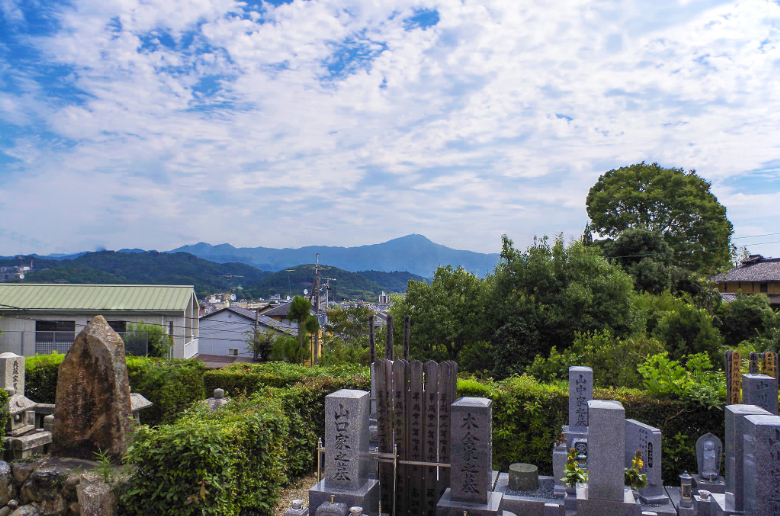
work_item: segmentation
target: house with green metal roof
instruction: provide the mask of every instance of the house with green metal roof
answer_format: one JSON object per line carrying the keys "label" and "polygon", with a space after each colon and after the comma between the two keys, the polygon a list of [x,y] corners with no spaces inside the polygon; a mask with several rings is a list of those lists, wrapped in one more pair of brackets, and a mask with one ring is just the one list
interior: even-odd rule
{"label": "house with green metal roof", "polygon": [[125,338],[128,353],[143,354],[143,337],[133,330],[134,324],[142,322],[161,326],[172,339],[172,356],[178,358],[190,358],[198,353],[199,320],[198,315],[199,305],[192,285],[119,285],[0,283],[0,352],[9,351],[24,356],[54,352],[64,353],[68,351],[75,337],[95,315],[102,315],[117,332]]}

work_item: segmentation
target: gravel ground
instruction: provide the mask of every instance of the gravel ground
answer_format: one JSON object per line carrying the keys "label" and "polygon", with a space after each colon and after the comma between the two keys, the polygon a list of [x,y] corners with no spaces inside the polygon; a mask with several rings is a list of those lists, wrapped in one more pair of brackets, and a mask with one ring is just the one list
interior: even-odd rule
{"label": "gravel ground", "polygon": [[275,516],[284,516],[285,511],[290,508],[291,500],[298,499],[304,500],[304,506],[308,505],[308,491],[316,482],[316,473],[313,473],[299,479],[287,487],[282,492],[281,497],[276,510]]}

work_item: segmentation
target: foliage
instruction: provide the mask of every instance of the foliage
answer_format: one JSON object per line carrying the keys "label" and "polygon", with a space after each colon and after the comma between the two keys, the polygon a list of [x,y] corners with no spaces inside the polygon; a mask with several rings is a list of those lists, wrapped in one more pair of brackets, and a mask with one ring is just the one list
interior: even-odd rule
{"label": "foliage", "polygon": [[745,295],[740,293],[735,300],[721,306],[720,314],[722,322],[720,329],[726,345],[733,347],[745,340],[767,338],[771,339],[774,331],[780,329],[780,314],[775,313],[770,306],[768,296],[760,294],[753,294]]}
{"label": "foliage", "polygon": [[644,462],[642,460],[642,454],[641,450],[636,450],[634,459],[632,459],[632,468],[624,468],[624,484],[635,490],[644,488],[647,484],[647,479],[646,474],[639,473],[644,466]]}
{"label": "foliage", "polygon": [[[132,391],[141,394],[154,404],[140,413],[142,423],[153,425],[173,421],[179,413],[197,401],[204,399],[203,378],[205,367],[199,360],[159,359],[140,357],[126,357],[129,381]],[[58,373],[59,367],[66,355],[53,353],[49,355],[38,355],[26,359],[25,384],[26,395],[32,400],[41,403],[55,403]]]}
{"label": "foliage", "polygon": [[598,249],[575,242],[566,247],[560,236],[552,243],[545,237],[524,252],[514,249],[512,241],[504,236],[501,260],[497,267],[486,310],[492,334],[489,338],[495,359],[494,375],[499,378],[520,371],[538,355],[546,355],[553,346],[560,350],[571,346],[577,333],[610,330],[615,337],[622,338],[632,334],[641,327],[641,320],[633,307],[633,284],[630,276],[601,256]]}
{"label": "foliage", "polygon": [[602,235],[616,238],[627,229],[644,228],[662,234],[664,239],[674,251],[675,264],[694,271],[713,270],[728,266],[730,261],[730,249],[729,242],[733,229],[726,216],[726,210],[710,191],[710,183],[696,174],[693,170],[686,172],[682,169],[664,168],[654,163],[649,165],[642,163],[611,170],[605,173],[590,190],[586,201],[591,229]]}
{"label": "foliage", "polygon": [[622,339],[614,338],[609,330],[601,332],[578,333],[572,347],[560,353],[553,347],[548,358],[536,356],[533,363],[525,372],[541,381],[567,380],[570,366],[586,366],[594,369],[594,381],[596,385],[603,387],[609,386],[638,388],[642,386],[642,378],[636,367],[650,356],[664,352],[664,345],[659,341],[644,334]]}
{"label": "foliage", "polygon": [[95,461],[97,464],[95,470],[100,478],[107,483],[113,481],[113,469],[111,460],[111,456],[100,449],[96,452],[92,452],[95,456]]}
{"label": "foliage", "polygon": [[[420,360],[457,360],[460,352],[466,345],[480,341],[485,334],[484,285],[486,281],[460,267],[456,269],[448,266],[438,268],[431,283],[409,281],[406,297],[395,304],[391,310],[397,327],[394,334],[402,339],[404,316],[410,315],[412,323],[411,332],[411,344],[414,357]],[[460,363],[463,370],[470,370],[468,364]]]}
{"label": "foliage", "polygon": [[337,339],[348,345],[364,341],[367,343],[367,338],[369,331],[369,317],[374,313],[367,305],[356,305],[332,310],[327,310],[327,317],[328,321],[324,327],[326,334],[326,342],[331,339]]}
{"label": "foliage", "polygon": [[567,457],[567,462],[564,469],[564,477],[560,479],[564,484],[565,486],[574,487],[579,483],[588,483],[588,473],[583,470],[577,461],[577,453],[575,448],[571,448]]}
{"label": "foliage", "polygon": [[280,400],[259,395],[246,399],[234,399],[214,413],[203,407],[194,408],[171,425],[163,425],[155,429],[144,426],[138,428],[127,455],[127,462],[137,469],[122,500],[128,514],[133,515],[157,514],[162,515],[203,515],[236,516],[247,510],[263,515],[272,515],[282,486],[286,482],[285,461],[287,454],[286,440],[290,427]]}
{"label": "foliage", "polygon": [[306,329],[303,325],[309,317],[312,309],[312,305],[308,300],[301,296],[295,296],[290,303],[288,313],[288,318],[293,321],[297,321],[298,325],[298,332],[299,346],[302,350],[304,347],[304,341],[306,334]]}
{"label": "foliage", "polygon": [[701,353],[705,353],[714,361],[718,360],[721,353],[722,343],[722,338],[718,329],[714,327],[712,316],[704,309],[698,308],[687,302],[677,306],[676,310],[662,314],[652,332],[654,337],[666,343],[667,349],[673,358],[679,359],[686,355]]}
{"label": "foliage", "polygon": [[707,354],[703,353],[683,357],[687,360],[684,367],[679,361],[668,359],[668,354],[664,352],[648,358],[638,368],[644,379],[644,387],[650,395],[659,397],[668,396],[699,404],[705,407],[719,406],[726,398],[725,385],[725,377],[723,372],[714,370]]}
{"label": "foliage", "polygon": [[340,339],[332,338],[323,344],[323,351],[319,363],[325,366],[329,366],[349,364],[355,364],[363,366],[369,366],[370,358],[370,352],[367,343],[359,341],[348,344]]}
{"label": "foliage", "polygon": [[604,256],[621,266],[634,279],[635,289],[657,294],[671,288],[671,264],[673,252],[659,231],[652,231],[643,227],[625,229],[616,239],[604,242],[603,249]]}
{"label": "foliage", "polygon": [[[199,294],[225,291],[233,286],[227,275],[241,275],[245,284],[255,283],[271,273],[240,263],[217,263],[199,258],[189,253],[161,253],[154,251],[134,253],[126,253],[110,251],[102,251],[85,254],[72,260],[57,262],[55,266],[43,271],[33,272],[28,275],[28,281],[47,283],[62,280],[73,283],[121,283],[169,285],[174,284],[194,285]],[[36,266],[40,264],[36,258]]]}
{"label": "foliage", "polygon": [[264,331],[260,328],[254,328],[245,333],[247,346],[247,350],[252,352],[254,360],[266,362],[271,358],[271,354],[274,344],[281,334],[274,331]]}
{"label": "foliage", "polygon": [[[7,391],[3,389],[0,389],[0,428],[6,429],[10,417],[9,412],[9,396]],[[0,441],[0,452],[4,451],[5,445],[5,441]]]}
{"label": "foliage", "polygon": [[173,345],[171,337],[161,325],[157,324],[146,324],[143,320],[139,323],[135,323],[128,326],[128,333],[125,339],[143,338],[147,339],[148,347],[148,355],[151,357],[165,357],[169,356],[170,349]]}
{"label": "foliage", "polygon": [[[301,347],[300,341],[294,337],[285,335],[280,335],[274,339],[271,348],[270,359],[273,361],[281,361],[288,362],[292,364],[301,364],[310,357],[310,350],[306,347]],[[300,333],[306,333],[301,330]]]}

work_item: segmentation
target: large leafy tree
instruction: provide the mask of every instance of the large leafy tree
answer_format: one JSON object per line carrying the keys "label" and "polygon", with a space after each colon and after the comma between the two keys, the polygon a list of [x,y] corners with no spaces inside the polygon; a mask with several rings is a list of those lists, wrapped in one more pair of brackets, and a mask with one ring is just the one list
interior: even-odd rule
{"label": "large leafy tree", "polygon": [[710,191],[710,183],[691,170],[687,172],[682,169],[669,168],[642,163],[611,170],[604,174],[590,190],[587,199],[587,211],[591,220],[590,229],[604,236],[618,238],[624,231],[634,228],[644,228],[660,233],[674,252],[675,262],[679,265],[695,271],[708,271],[728,266],[730,261],[730,238],[733,232],[733,227],[726,217],[726,209]]}

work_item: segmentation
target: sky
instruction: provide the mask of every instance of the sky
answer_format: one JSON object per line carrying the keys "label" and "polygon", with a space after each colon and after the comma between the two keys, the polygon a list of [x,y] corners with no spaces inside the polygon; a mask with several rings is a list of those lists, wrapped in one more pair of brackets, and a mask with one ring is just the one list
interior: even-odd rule
{"label": "sky", "polygon": [[735,227],[735,243],[766,256],[780,256],[780,229],[780,1],[638,0],[295,0],[291,1],[179,0],[0,0],[0,255],[133,248],[166,250],[200,241],[245,246],[366,245],[417,232],[449,247],[497,253],[504,233],[524,248],[537,235],[580,236],[588,220],[584,203],[589,189],[606,170],[644,161],[695,171],[708,180]]}

